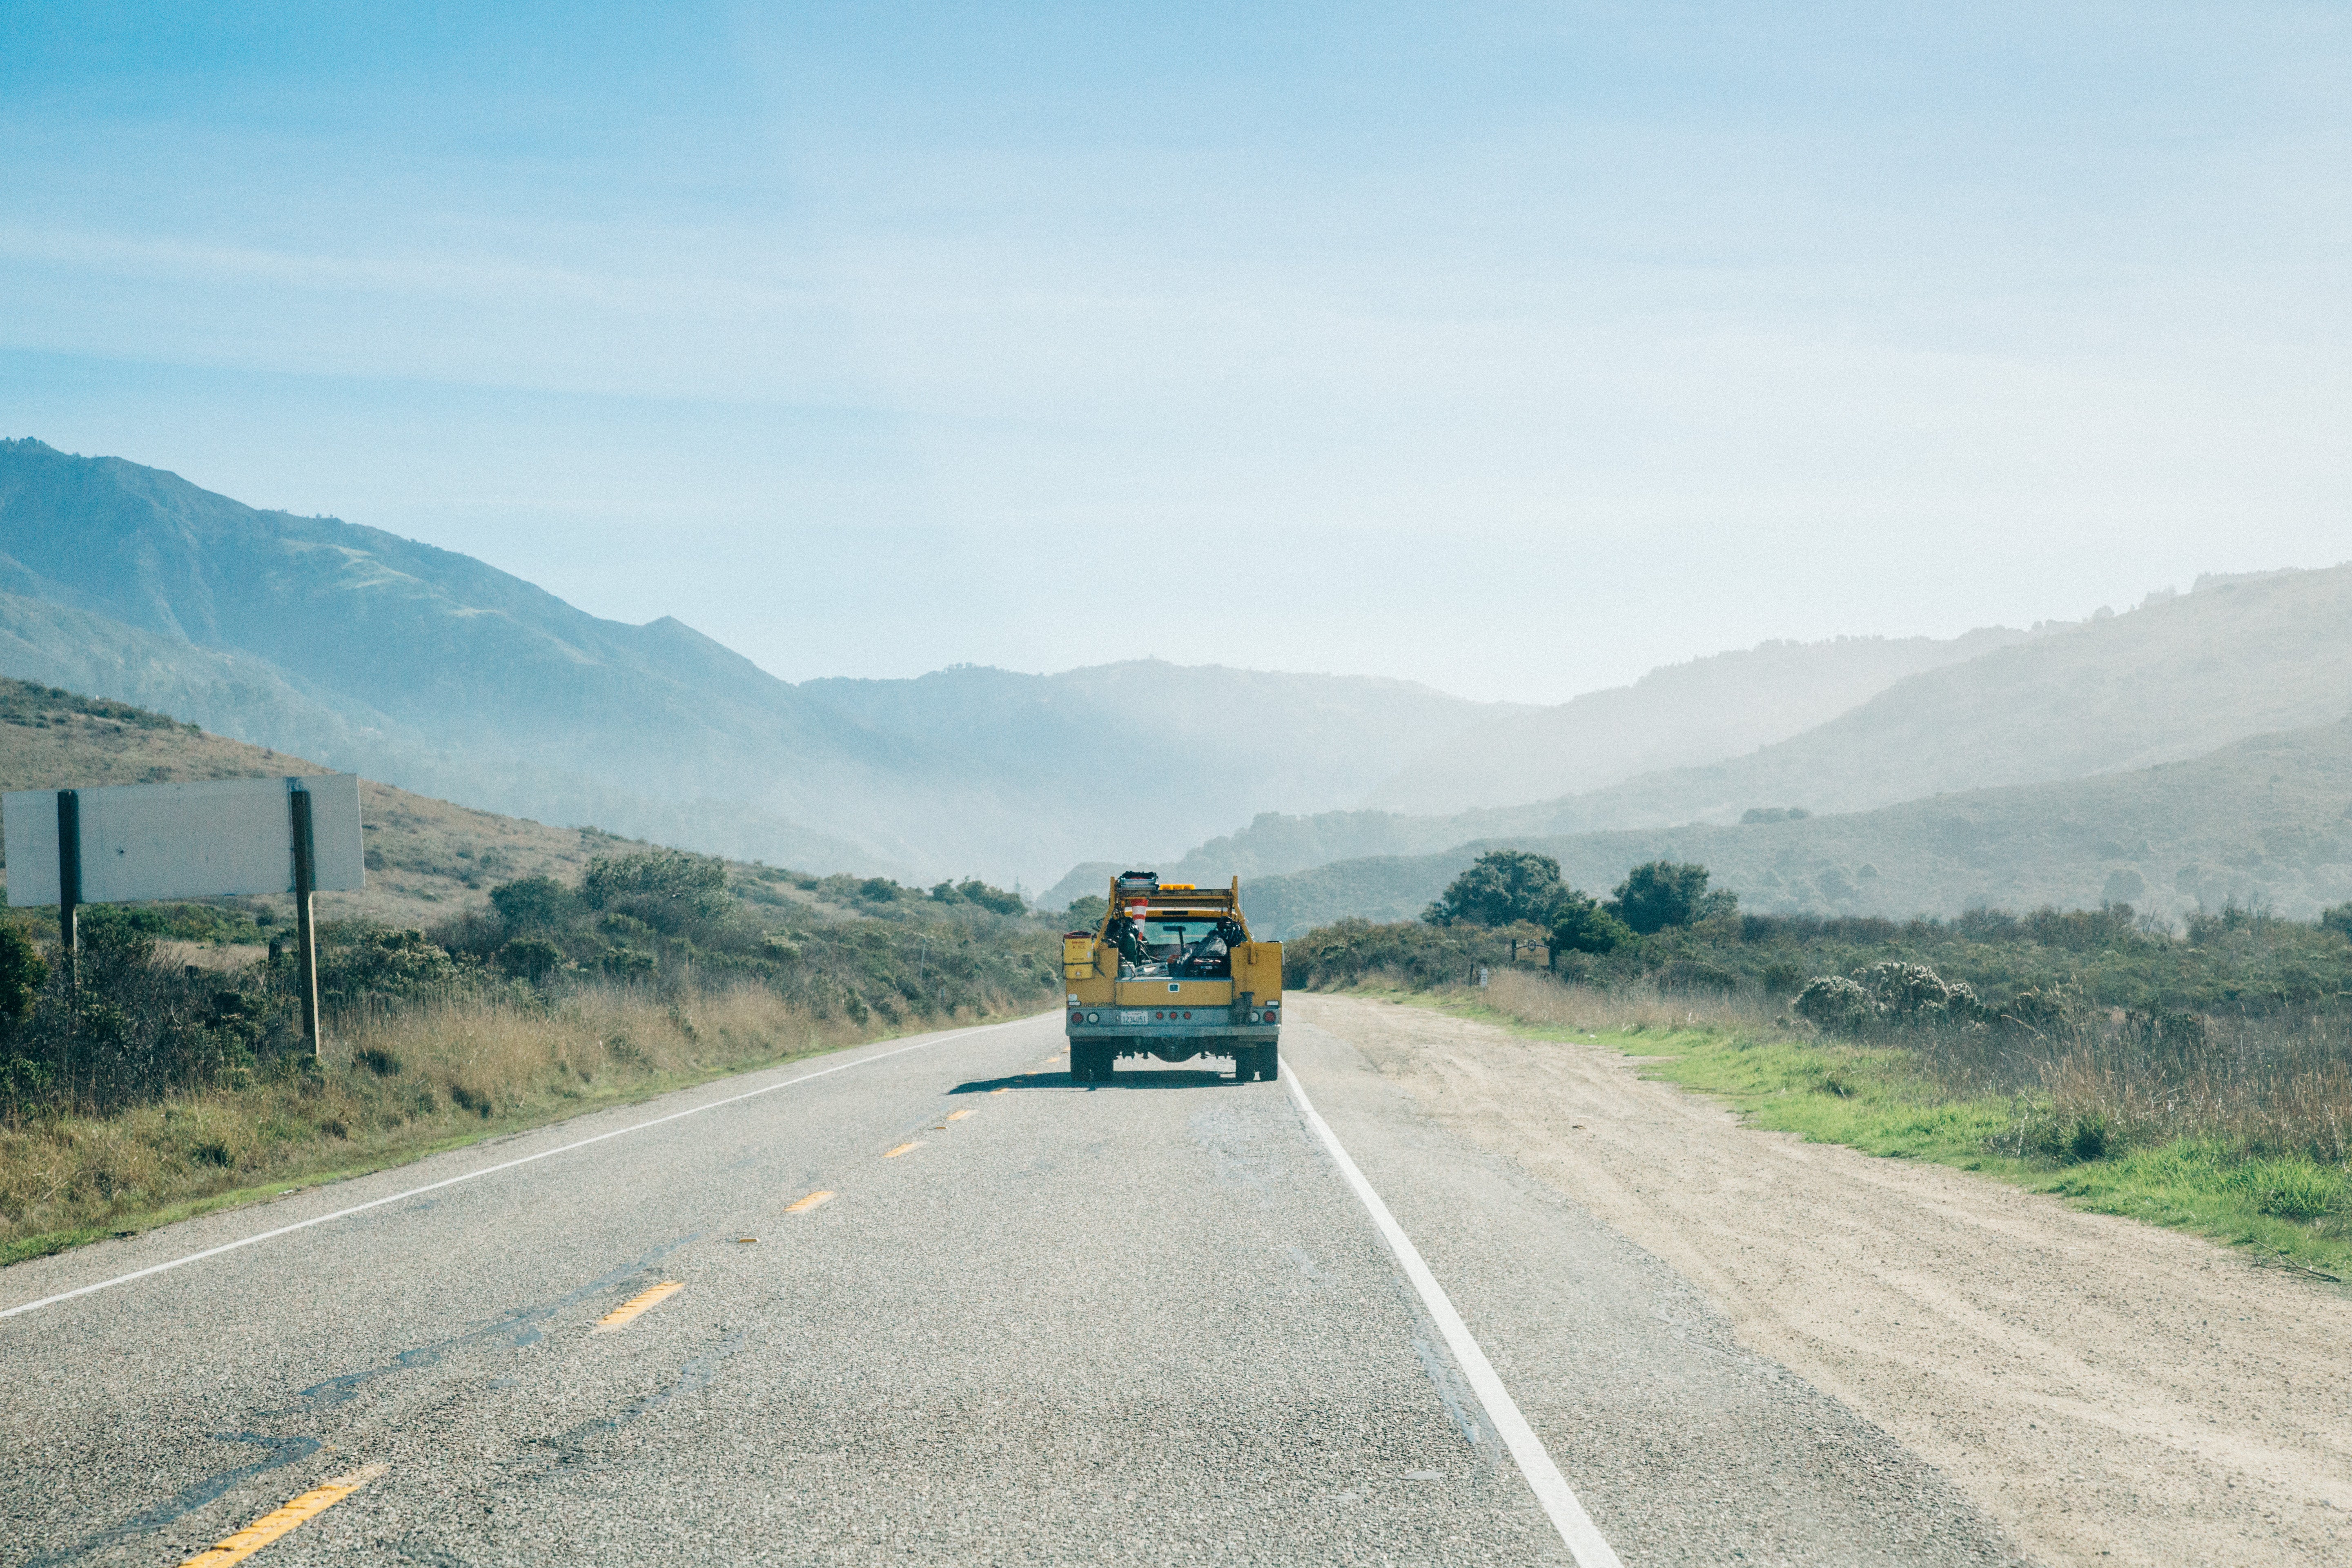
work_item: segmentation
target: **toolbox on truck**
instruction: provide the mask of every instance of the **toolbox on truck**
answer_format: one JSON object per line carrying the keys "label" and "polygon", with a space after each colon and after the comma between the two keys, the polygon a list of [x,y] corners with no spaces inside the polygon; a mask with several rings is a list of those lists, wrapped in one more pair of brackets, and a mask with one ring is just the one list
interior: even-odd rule
{"label": "toolbox on truck", "polygon": [[1238,878],[1225,889],[1161,882],[1152,871],[1129,871],[1111,879],[1109,905],[1097,930],[1066,934],[1063,953],[1071,1077],[1080,1084],[1107,1080],[1120,1056],[1181,1062],[1201,1056],[1230,1056],[1235,1063],[1235,1082],[1271,1081],[1277,1076],[1282,991],[1281,944],[1254,940],[1239,906]]}

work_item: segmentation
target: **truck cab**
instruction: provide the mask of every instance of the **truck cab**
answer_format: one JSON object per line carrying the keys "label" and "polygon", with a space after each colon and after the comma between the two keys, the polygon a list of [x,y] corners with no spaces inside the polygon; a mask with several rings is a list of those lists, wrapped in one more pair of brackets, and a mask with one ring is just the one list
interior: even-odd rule
{"label": "truck cab", "polygon": [[1097,930],[1066,933],[1063,956],[1071,1077],[1078,1083],[1107,1082],[1121,1056],[1179,1063],[1201,1056],[1231,1056],[1237,1082],[1273,1081],[1277,1076],[1282,991],[1281,945],[1253,940],[1239,905],[1237,877],[1227,889],[1161,882],[1152,871],[1129,871],[1111,879],[1108,910]]}

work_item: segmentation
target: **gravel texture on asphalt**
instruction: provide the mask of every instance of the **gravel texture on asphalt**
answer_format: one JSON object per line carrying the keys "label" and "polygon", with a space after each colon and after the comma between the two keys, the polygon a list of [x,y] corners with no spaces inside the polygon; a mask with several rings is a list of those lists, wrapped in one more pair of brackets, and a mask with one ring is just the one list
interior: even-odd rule
{"label": "gravel texture on asphalt", "polygon": [[[330,1477],[380,1463],[385,1473],[264,1550],[267,1563],[1541,1563],[1568,1558],[1396,1264],[1279,1084],[1235,1085],[1203,1062],[1078,1089],[1064,1071],[1057,1016],[828,1058],[859,1066],[0,1321],[0,1563],[176,1563]],[[1581,1500],[1626,1563],[1992,1564],[2014,1554],[1990,1520],[1885,1432],[1749,1348],[1683,1279],[1546,1184],[1442,1125],[1339,1037],[1294,1024],[1284,1045],[1325,1116],[1417,1244]],[[1,1271],[0,1307],[23,1301],[809,1071],[804,1062]],[[614,1328],[597,1320],[662,1280],[684,1287]],[[837,1195],[797,1215],[786,1207],[820,1188]]]}

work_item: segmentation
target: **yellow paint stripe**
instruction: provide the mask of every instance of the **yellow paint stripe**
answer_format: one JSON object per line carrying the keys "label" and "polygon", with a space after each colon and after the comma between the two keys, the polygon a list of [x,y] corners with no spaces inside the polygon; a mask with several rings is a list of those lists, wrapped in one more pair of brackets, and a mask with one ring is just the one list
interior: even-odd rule
{"label": "yellow paint stripe", "polygon": [[388,1470],[387,1465],[376,1463],[327,1480],[182,1563],[180,1568],[215,1568],[241,1561],[303,1524]]}
{"label": "yellow paint stripe", "polygon": [[784,1212],[791,1214],[798,1214],[810,1211],[833,1199],[837,1194],[828,1190],[818,1190],[809,1194],[787,1206]]}
{"label": "yellow paint stripe", "polygon": [[973,1114],[978,1107],[967,1107],[951,1112],[946,1120],[950,1122],[960,1120]]}
{"label": "yellow paint stripe", "polygon": [[625,1325],[655,1305],[685,1289],[681,1281],[667,1280],[658,1283],[626,1301],[599,1320],[596,1327],[599,1331],[615,1329]]}
{"label": "yellow paint stripe", "polygon": [[991,1094],[1001,1094],[1009,1092],[1009,1087],[1001,1087],[992,1090]]}
{"label": "yellow paint stripe", "polygon": [[884,1153],[883,1158],[896,1158],[920,1146],[922,1141],[915,1140],[904,1143]]}

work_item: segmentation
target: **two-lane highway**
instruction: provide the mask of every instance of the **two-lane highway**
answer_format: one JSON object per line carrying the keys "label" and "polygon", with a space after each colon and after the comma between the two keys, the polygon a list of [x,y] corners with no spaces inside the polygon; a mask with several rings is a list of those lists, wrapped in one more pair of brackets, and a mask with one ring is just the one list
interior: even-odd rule
{"label": "two-lane highway", "polygon": [[[1585,1568],[1612,1551],[1625,1563],[1964,1563],[2010,1559],[1993,1529],[1929,1468],[1803,1382],[1746,1352],[1675,1275],[1508,1166],[1444,1134],[1339,1040],[1294,1022],[1285,1044],[1304,1091],[1428,1272],[1419,1284],[1289,1085],[1235,1085],[1206,1071],[1122,1071],[1108,1088],[1071,1084],[1054,1017],[876,1047],[773,1070],[0,1273],[0,1309],[50,1302],[1,1320],[1,1563],[180,1563],[285,1510],[246,1542],[268,1563],[1570,1562],[1559,1509],[1526,1461],[1549,1458],[1591,1520]],[[1448,1298],[1493,1376],[1449,1348]]]}

